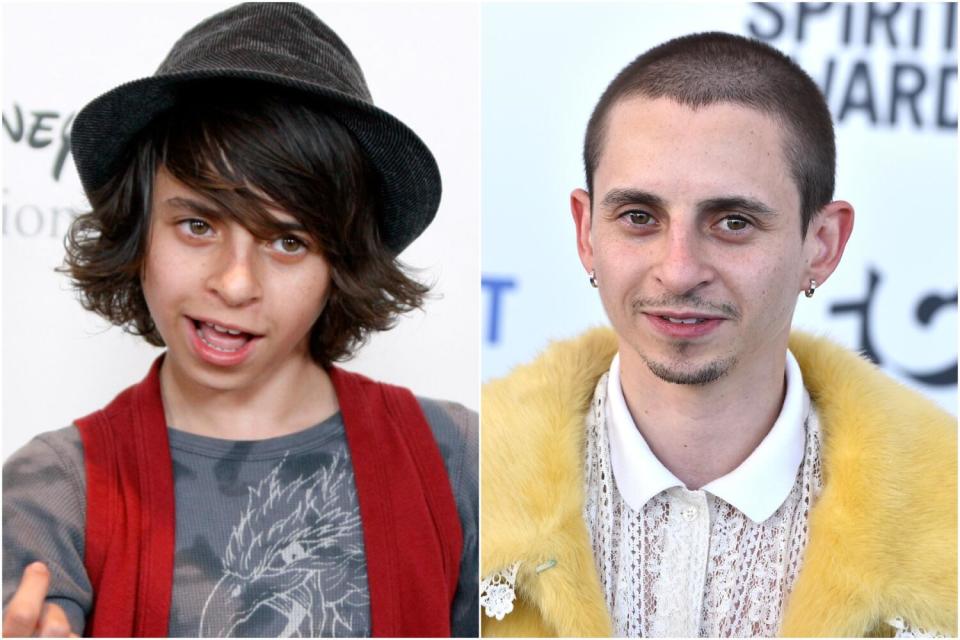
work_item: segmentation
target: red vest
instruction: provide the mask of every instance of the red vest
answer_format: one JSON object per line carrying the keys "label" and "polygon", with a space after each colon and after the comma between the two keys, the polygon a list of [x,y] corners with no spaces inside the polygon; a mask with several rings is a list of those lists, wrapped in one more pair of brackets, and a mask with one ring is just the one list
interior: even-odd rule
{"label": "red vest", "polygon": [[[439,450],[419,404],[408,389],[383,384],[335,367],[328,370],[339,402],[354,471],[365,544],[373,636],[450,636],[450,607],[458,582],[462,534],[454,497]],[[172,465],[158,377],[163,356],[159,357],[144,380],[122,392],[105,408],[77,421],[84,447],[87,487],[85,564],[94,592],[93,609],[86,626],[87,636],[167,636],[175,546],[175,507]]]}

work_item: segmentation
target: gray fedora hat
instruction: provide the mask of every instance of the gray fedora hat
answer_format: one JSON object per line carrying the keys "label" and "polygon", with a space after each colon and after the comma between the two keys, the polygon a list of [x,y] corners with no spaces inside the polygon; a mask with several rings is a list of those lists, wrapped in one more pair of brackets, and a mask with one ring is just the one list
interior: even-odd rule
{"label": "gray fedora hat", "polygon": [[232,79],[260,81],[298,90],[322,100],[325,110],[350,130],[380,176],[383,206],[379,229],[387,247],[399,254],[433,221],[441,196],[441,181],[438,167],[429,149],[415,133],[390,114],[374,106],[361,69],[347,46],[330,28],[305,7],[292,3],[245,3],[211,16],[181,36],[153,76],[127,82],[93,100],[78,113],[72,126],[72,151],[84,190],[88,195],[104,185],[122,166],[128,145],[152,120],[175,104],[179,93],[186,84],[205,79]]}

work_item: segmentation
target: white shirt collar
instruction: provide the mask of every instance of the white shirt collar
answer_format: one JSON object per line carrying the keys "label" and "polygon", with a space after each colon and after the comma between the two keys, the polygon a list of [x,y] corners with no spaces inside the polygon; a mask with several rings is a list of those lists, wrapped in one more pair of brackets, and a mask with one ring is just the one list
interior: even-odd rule
{"label": "white shirt collar", "polygon": [[[804,385],[799,365],[788,350],[786,356],[786,391],[781,411],[771,430],[751,454],[733,471],[709,483],[701,488],[735,507],[756,523],[768,519],[786,499],[794,483],[805,449],[805,421],[809,413],[810,399]],[[638,512],[652,498],[661,492],[675,486],[685,486],[655,456],[637,428],[627,407],[620,382],[620,362],[618,353],[612,361],[607,383],[606,419],[609,437],[612,469],[617,488],[629,506]]]}

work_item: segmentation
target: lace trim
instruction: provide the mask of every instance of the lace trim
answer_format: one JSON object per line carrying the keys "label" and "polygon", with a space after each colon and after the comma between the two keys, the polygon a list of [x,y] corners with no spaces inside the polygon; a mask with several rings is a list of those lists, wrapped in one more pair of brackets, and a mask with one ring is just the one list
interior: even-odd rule
{"label": "lace trim", "polygon": [[509,566],[493,573],[482,580],[480,586],[480,603],[487,616],[501,620],[514,609],[516,576],[521,562],[516,562]]}
{"label": "lace trim", "polygon": [[933,631],[929,631],[921,627],[914,627],[902,617],[898,616],[885,621],[895,630],[894,637],[899,638],[943,638],[948,636]]}

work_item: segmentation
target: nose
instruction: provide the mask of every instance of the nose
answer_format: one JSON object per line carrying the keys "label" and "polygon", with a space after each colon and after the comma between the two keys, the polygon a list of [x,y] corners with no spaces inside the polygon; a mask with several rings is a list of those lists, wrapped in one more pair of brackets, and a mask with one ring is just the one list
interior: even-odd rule
{"label": "nose", "polygon": [[260,258],[256,243],[249,233],[243,231],[231,234],[228,241],[222,244],[216,254],[212,268],[206,282],[207,288],[229,306],[234,307],[246,306],[259,300],[262,294]]}
{"label": "nose", "polygon": [[666,291],[675,295],[681,295],[691,293],[709,284],[715,278],[715,273],[709,262],[704,243],[695,230],[672,226],[663,237],[663,242],[659,249],[661,253],[655,267],[654,274],[657,280]]}

